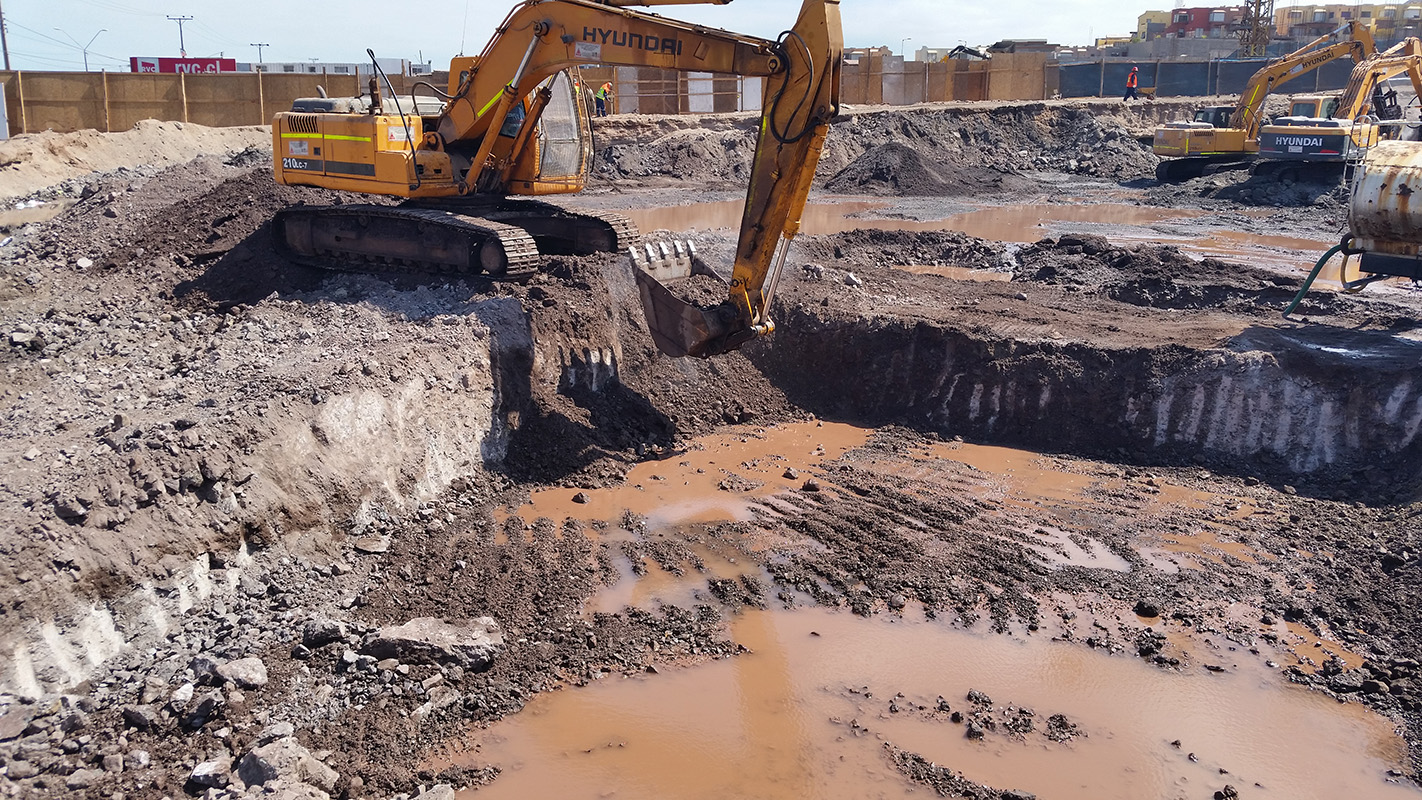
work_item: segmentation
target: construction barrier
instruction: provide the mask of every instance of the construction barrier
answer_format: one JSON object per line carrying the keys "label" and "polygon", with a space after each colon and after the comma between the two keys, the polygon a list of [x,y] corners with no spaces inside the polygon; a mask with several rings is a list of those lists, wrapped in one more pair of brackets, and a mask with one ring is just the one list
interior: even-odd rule
{"label": "construction barrier", "polygon": [[[126,131],[142,119],[190,122],[214,127],[269,124],[274,113],[289,109],[296,98],[316,96],[322,86],[330,96],[353,96],[365,92],[364,80],[354,74],[271,73],[174,74],[0,71],[0,83],[11,134],[50,130],[65,132],[88,128],[103,131]],[[1140,88],[1157,97],[1238,94],[1265,60],[1163,61],[1134,62],[1120,58],[1057,65],[1046,53],[999,53],[986,61],[909,62],[878,49],[847,60],[842,69],[841,102],[851,105],[903,105],[926,102],[1039,100],[1054,97],[1120,97],[1132,65],[1140,69]],[[590,108],[592,92],[604,83],[614,84],[610,113],[678,114],[759,111],[766,98],[777,89],[776,80],[628,67],[584,67],[577,70]],[[1291,93],[1331,91],[1344,88],[1353,65],[1349,59],[1331,62],[1286,84]],[[390,75],[397,92],[406,95],[419,80],[445,89],[448,78],[439,73],[421,78]]]}
{"label": "construction barrier", "polygon": [[[289,109],[296,98],[317,96],[322,86],[330,96],[354,96],[367,90],[363,79],[353,74],[319,73],[222,73],[218,74],[0,71],[10,134],[51,130],[63,132],[87,129],[122,131],[145,119],[189,122],[216,127],[270,124],[273,114]],[[390,79],[398,93],[408,93],[415,82],[425,80],[443,89],[446,78],[435,76],[420,78],[391,74]]]}
{"label": "construction barrier", "polygon": [[[1266,59],[1217,60],[1211,61],[1133,61],[1122,59],[1109,59],[1063,64],[1058,67],[1060,92],[1062,97],[1109,97],[1123,95],[1127,75],[1132,67],[1139,67],[1139,86],[1154,88],[1156,97],[1229,95],[1240,93],[1254,74],[1267,63]],[[1291,93],[1339,91],[1346,86],[1354,65],[1351,60],[1344,59],[1327,63],[1288,82],[1282,90]]]}

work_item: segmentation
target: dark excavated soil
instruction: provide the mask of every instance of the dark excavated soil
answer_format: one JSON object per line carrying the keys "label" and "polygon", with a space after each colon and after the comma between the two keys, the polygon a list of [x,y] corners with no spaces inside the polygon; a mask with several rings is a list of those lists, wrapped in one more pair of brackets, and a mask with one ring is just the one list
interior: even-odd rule
{"label": "dark excavated soil", "polygon": [[825,188],[831,192],[878,195],[919,196],[941,196],[993,194],[1036,189],[1037,183],[1018,174],[1001,169],[934,164],[917,150],[896,141],[871,148],[825,182]]}

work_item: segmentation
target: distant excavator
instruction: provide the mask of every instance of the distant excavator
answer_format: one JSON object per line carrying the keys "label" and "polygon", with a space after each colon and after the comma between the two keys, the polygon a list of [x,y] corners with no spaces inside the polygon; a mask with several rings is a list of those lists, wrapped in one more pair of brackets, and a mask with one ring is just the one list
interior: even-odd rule
{"label": "distant excavator", "polygon": [[[796,233],[830,122],[838,113],[843,37],[837,0],[804,0],[795,26],[773,41],[665,18],[626,7],[702,3],[724,5],[731,0],[529,0],[515,6],[479,57],[453,58],[447,91],[423,83],[441,102],[389,93],[372,76],[368,98],[303,98],[273,121],[274,171],[277,182],[405,198],[399,205],[298,206],[280,211],[273,222],[278,243],[291,257],[331,269],[444,272],[511,280],[525,279],[535,271],[539,253],[629,252],[653,341],[666,355],[710,357],[775,330],[769,312],[791,239]],[[663,282],[698,274],[716,275],[687,245],[648,247],[629,220],[616,214],[579,212],[548,202],[512,198],[580,191],[593,154],[585,99],[568,70],[585,65],[635,66],[769,78],[727,300],[711,308],[698,308],[678,298]]]}
{"label": "distant excavator", "polygon": [[1164,159],[1157,167],[1157,179],[1162,182],[1180,181],[1199,176],[1222,166],[1237,165],[1252,159],[1259,149],[1258,136],[1263,120],[1263,105],[1269,94],[1283,84],[1340,58],[1349,57],[1360,63],[1377,52],[1370,31],[1358,21],[1352,19],[1335,30],[1284,56],[1269,62],[1251,77],[1235,106],[1212,106],[1197,110],[1192,120],[1171,122],[1155,130],[1153,151]]}
{"label": "distant excavator", "polygon": [[1358,162],[1369,149],[1383,140],[1417,138],[1419,123],[1415,109],[1410,125],[1404,119],[1406,111],[1399,100],[1397,91],[1386,86],[1388,79],[1405,73],[1409,77],[1414,99],[1422,95],[1422,40],[1408,37],[1385,52],[1365,60],[1356,66],[1343,93],[1332,101],[1325,113],[1289,114],[1261,128],[1259,138],[1259,160],[1251,167],[1255,175],[1306,177],[1336,180],[1342,176],[1345,164]]}

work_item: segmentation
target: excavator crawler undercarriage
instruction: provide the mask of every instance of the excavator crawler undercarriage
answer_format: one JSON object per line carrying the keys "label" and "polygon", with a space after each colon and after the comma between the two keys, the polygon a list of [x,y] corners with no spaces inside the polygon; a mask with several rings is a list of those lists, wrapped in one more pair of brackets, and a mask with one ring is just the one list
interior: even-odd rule
{"label": "excavator crawler undercarriage", "polygon": [[400,205],[298,206],[278,212],[273,225],[278,246],[287,256],[313,266],[340,271],[437,273],[487,277],[493,280],[523,282],[537,272],[539,253],[584,255],[599,252],[621,253],[642,244],[635,225],[623,215],[607,212],[581,212],[543,201],[479,197],[409,201]]}

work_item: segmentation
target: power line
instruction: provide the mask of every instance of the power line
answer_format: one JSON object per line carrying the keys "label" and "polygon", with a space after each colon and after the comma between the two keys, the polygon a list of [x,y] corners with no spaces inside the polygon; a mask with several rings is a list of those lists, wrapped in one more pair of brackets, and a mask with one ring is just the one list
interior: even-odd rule
{"label": "power line", "polygon": [[[7,24],[21,30],[55,44],[68,48],[77,49],[82,51],[83,48],[79,47],[72,43],[53,37],[47,35],[41,32],[18,23],[8,22]],[[120,63],[127,63],[127,60],[93,51],[89,51],[91,55],[103,58]]]}
{"label": "power line", "polygon": [[157,12],[145,11],[135,9],[116,3],[105,0],[80,0],[89,5],[111,11],[137,16],[157,17],[163,15]]}
{"label": "power line", "polygon": [[193,24],[198,28],[206,32],[212,38],[218,41],[235,47],[240,46],[240,42],[227,37],[218,31],[199,20],[194,20]]}

